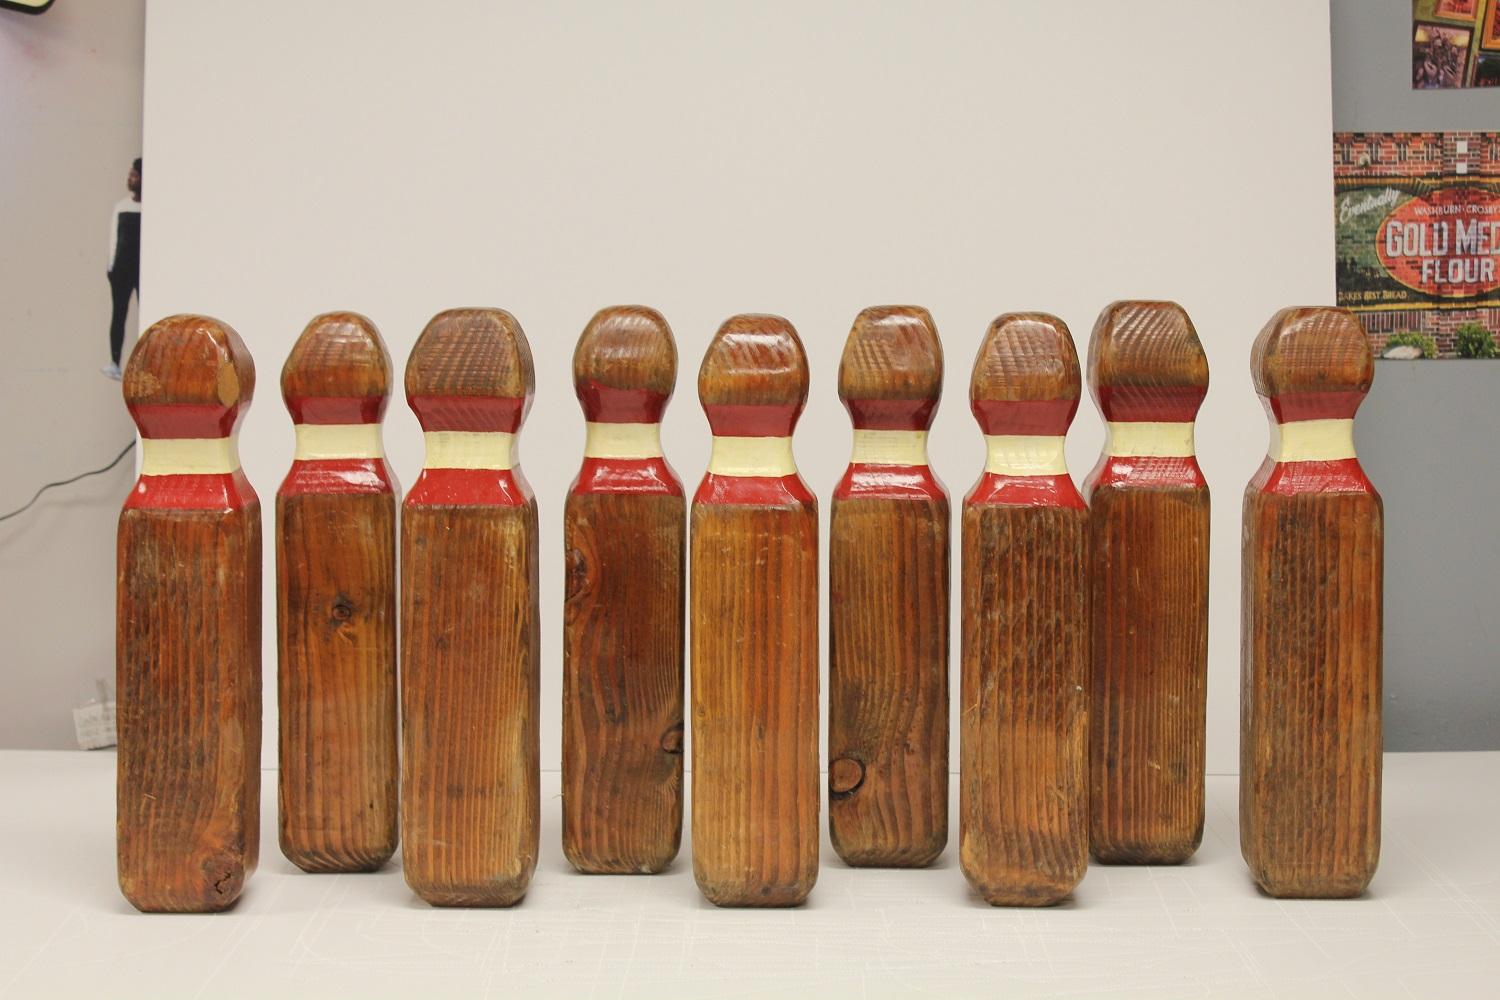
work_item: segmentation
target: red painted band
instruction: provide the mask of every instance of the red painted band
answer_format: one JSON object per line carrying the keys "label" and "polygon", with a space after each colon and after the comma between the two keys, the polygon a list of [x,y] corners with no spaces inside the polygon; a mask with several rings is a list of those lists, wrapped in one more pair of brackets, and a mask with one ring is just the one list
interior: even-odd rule
{"label": "red painted band", "polygon": [[749,437],[790,437],[804,406],[799,403],[795,405],[762,405],[708,404],[703,407],[709,421],[712,433],[716,436]]}
{"label": "red painted band", "polygon": [[395,492],[395,482],[385,461],[381,459],[362,458],[358,459],[323,459],[294,461],[278,491],[277,496],[390,494]]}
{"label": "red painted band", "polygon": [[424,431],[495,432],[515,433],[519,429],[527,408],[528,399],[518,397],[409,395],[408,401]]}
{"label": "red painted band", "polygon": [[933,474],[929,466],[898,466],[855,463],[848,466],[844,475],[837,485],[833,494],[834,499],[942,500],[947,498],[947,492]]}
{"label": "red painted band", "polygon": [[1175,488],[1199,489],[1206,488],[1206,481],[1195,457],[1125,456],[1104,455],[1085,479],[1085,492],[1092,494],[1094,489],[1101,487],[1139,488],[1148,489]]}
{"label": "red painted band", "polygon": [[1366,396],[1366,392],[1354,391],[1337,392],[1316,392],[1290,393],[1270,398],[1267,402],[1275,419],[1280,423],[1324,419],[1353,419],[1358,408]]}
{"label": "red painted band", "polygon": [[1080,404],[1077,398],[1051,400],[971,400],[971,409],[985,435],[1046,436],[1064,436]]}
{"label": "red painted band", "polygon": [[1251,487],[1264,494],[1287,496],[1326,493],[1353,493],[1378,495],[1357,459],[1347,459],[1328,461],[1307,461],[1276,463],[1267,457],[1251,482]]}
{"label": "red painted band", "polygon": [[389,396],[328,397],[308,396],[284,396],[285,403],[294,423],[302,424],[325,425],[374,424],[380,423],[388,403]]}
{"label": "red painted band", "polygon": [[683,486],[663,457],[642,459],[602,458],[585,458],[579,473],[570,489],[570,494],[630,494],[684,496]]}
{"label": "red painted band", "polygon": [[124,505],[124,509],[163,510],[209,510],[227,512],[243,509],[258,503],[258,496],[241,469],[232,473],[152,475],[139,477]]}
{"label": "red painted band", "polygon": [[783,507],[817,503],[815,498],[798,474],[781,477],[750,477],[722,476],[709,473],[703,479],[693,499],[693,504],[761,506]]}
{"label": "red painted band", "polygon": [[998,506],[1055,507],[1085,510],[1086,506],[1070,476],[1066,474],[1051,476],[1009,476],[986,472],[965,499],[965,506],[994,505]]}
{"label": "red painted band", "polygon": [[641,389],[626,389],[607,386],[588,378],[574,387],[587,421],[601,423],[660,423],[669,398],[667,394]]}
{"label": "red painted band", "polygon": [[517,507],[525,505],[533,495],[528,483],[518,470],[452,469],[424,469],[404,500],[404,507],[475,506]]}
{"label": "red painted band", "polygon": [[853,427],[858,430],[895,430],[916,431],[930,429],[938,403],[937,399],[905,400],[844,399],[844,404],[851,417]]}
{"label": "red painted band", "polygon": [[1099,409],[1106,420],[1114,422],[1193,422],[1207,393],[1207,388],[1198,386],[1100,386],[1096,392]]}
{"label": "red painted band", "polygon": [[244,401],[230,408],[219,404],[127,404],[127,408],[138,427],[143,438],[154,439],[212,439],[230,436],[243,410]]}

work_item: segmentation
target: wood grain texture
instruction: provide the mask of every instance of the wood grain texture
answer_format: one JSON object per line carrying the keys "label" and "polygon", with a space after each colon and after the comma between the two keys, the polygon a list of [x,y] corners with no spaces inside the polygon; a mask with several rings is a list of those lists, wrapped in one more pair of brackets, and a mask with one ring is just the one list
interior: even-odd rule
{"label": "wood grain texture", "polygon": [[[715,905],[792,906],[805,901],[817,877],[819,832],[818,685],[818,535],[816,502],[795,474],[779,479],[718,483],[711,472],[700,487],[691,510],[691,642],[693,754],[693,864],[698,887]],[[789,435],[807,398],[808,374],[805,352],[791,324],[775,316],[736,316],[725,322],[709,347],[699,374],[699,394],[716,435],[740,436],[749,428]]]}
{"label": "wood grain texture", "polygon": [[[675,340],[665,318],[656,310],[643,306],[616,306],[602,309],[592,317],[575,346],[573,369],[575,387],[581,397],[586,397],[593,387],[620,390],[625,394],[648,393],[660,397],[662,407],[675,391],[678,361]],[[608,406],[592,406],[584,399],[586,419],[607,414]]]}
{"label": "wood grain texture", "polygon": [[[1104,863],[1178,864],[1192,856],[1201,841],[1204,822],[1210,496],[1194,456],[1114,453],[1108,444],[1086,486],[1090,509],[1092,605],[1090,752],[1090,844],[1093,855]],[[1088,364],[1090,391],[1107,422],[1191,424],[1208,386],[1208,361],[1191,321],[1181,307],[1169,302],[1117,302],[1106,308],[1093,329]]]}
{"label": "wood grain texture", "polygon": [[[276,497],[279,737],[279,837],[282,853],[301,869],[314,872],[357,872],[379,869],[395,851],[398,832],[396,561],[396,500],[392,477],[382,457],[303,458],[296,458]],[[377,428],[390,394],[391,361],[378,331],[367,318],[351,313],[328,313],[312,319],[293,348],[282,370],[281,391],[299,426],[370,424]]]}
{"label": "wood grain texture", "polygon": [[[408,493],[402,512],[402,832],[404,873],[411,888],[430,904],[452,906],[509,906],[523,898],[536,864],[539,834],[539,648],[537,518],[536,501],[518,470],[429,468]],[[413,349],[406,371],[406,391],[425,430],[448,429],[456,419],[475,433],[517,430],[532,396],[534,381],[530,351],[518,322],[502,309],[471,309],[442,312],[429,323]]]}
{"label": "wood grain texture", "polygon": [[[948,805],[949,500],[924,462],[920,465],[852,463],[832,501],[829,552],[830,623],[829,754],[829,826],[834,849],[851,866],[927,866],[940,855],[947,841]],[[839,392],[857,428],[897,434],[927,433],[941,393],[943,357],[936,330],[928,311],[913,307],[880,307],[863,310],[852,325],[839,370]]]}
{"label": "wood grain texture", "polygon": [[[1281,897],[1346,897],[1361,894],[1375,873],[1380,846],[1383,523],[1382,502],[1354,459],[1278,463],[1269,458],[1246,490],[1244,499],[1241,730],[1241,848],[1255,880],[1266,893]],[[1259,335],[1251,357],[1255,386],[1276,420],[1351,418],[1373,379],[1373,360],[1357,319],[1340,309],[1293,309],[1280,311]]]}
{"label": "wood grain texture", "polygon": [[[566,571],[563,635],[563,848],[569,861],[578,871],[592,873],[654,873],[666,869],[680,848],[683,811],[683,748],[686,504],[681,485],[664,460],[595,455],[586,459],[565,503],[563,528]],[[575,385],[588,421],[656,424],[676,382],[677,353],[670,329],[658,312],[642,307],[614,307],[599,312],[585,329],[574,355]]]}
{"label": "wood grain texture", "polygon": [[[1051,905],[1066,897],[1085,874],[1088,851],[1086,757],[1088,640],[1087,513],[1068,477],[986,475],[965,500],[962,525],[960,864],[973,888],[991,905]],[[1009,314],[994,321],[981,345],[971,381],[971,402],[987,436],[1023,432],[1061,436],[1072,418],[1081,388],[1077,359],[1066,325],[1044,314]],[[1054,415],[1055,425],[1038,429],[1035,411]]]}
{"label": "wood grain texture", "polygon": [[[258,862],[261,717],[261,525],[258,499],[239,469],[227,474],[142,475],[118,520],[116,615],[118,726],[117,835],[119,885],[127,899],[142,911],[201,912],[225,910],[237,900]],[[124,397],[144,438],[210,439],[232,436],[254,392],[254,367],[245,345],[228,325],[202,316],[174,316],[154,324],[139,340],[124,374]]]}

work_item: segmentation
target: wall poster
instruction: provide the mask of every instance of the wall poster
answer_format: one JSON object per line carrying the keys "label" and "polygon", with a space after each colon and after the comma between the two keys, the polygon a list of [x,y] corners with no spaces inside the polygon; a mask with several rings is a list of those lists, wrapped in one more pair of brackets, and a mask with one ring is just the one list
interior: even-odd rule
{"label": "wall poster", "polygon": [[1500,86],[1500,0],[1413,0],[1412,53],[1412,85],[1414,89],[1437,89]]}
{"label": "wall poster", "polygon": [[1338,304],[1359,313],[1376,356],[1395,358],[1495,358],[1500,324],[1500,132],[1461,132],[1369,133],[1335,133],[1334,144]]}

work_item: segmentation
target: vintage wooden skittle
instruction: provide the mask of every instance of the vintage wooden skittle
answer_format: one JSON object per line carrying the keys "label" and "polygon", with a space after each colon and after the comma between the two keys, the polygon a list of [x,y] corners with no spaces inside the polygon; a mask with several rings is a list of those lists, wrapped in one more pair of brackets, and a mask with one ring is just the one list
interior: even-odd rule
{"label": "vintage wooden skittle", "polygon": [[563,847],[574,868],[589,873],[652,873],[664,870],[680,849],[682,817],[686,504],[682,485],[662,455],[659,423],[676,383],[677,352],[670,328],[659,313],[642,306],[603,309],[587,324],[573,358],[575,388],[588,422],[584,461],[563,509],[566,580],[563,651]]}
{"label": "vintage wooden skittle", "polygon": [[531,349],[512,315],[500,309],[464,309],[442,312],[431,320],[413,348],[405,373],[406,396],[425,432],[426,466],[403,502],[401,553],[402,846],[405,877],[418,896],[437,906],[509,906],[523,898],[536,864],[539,834],[539,658],[537,506],[515,459],[515,439],[534,394]]}
{"label": "vintage wooden skittle", "polygon": [[807,398],[809,378],[805,351],[791,323],[777,316],[743,315],[726,320],[711,343],[699,372],[698,389],[714,438],[709,468],[693,500],[691,518],[693,865],[699,890],[716,905],[793,906],[805,900],[817,878],[819,841],[818,656],[818,533],[816,501],[795,470],[791,434]]}
{"label": "vintage wooden skittle", "polygon": [[396,484],[384,456],[380,427],[391,389],[391,361],[379,333],[367,318],[345,311],[314,317],[294,346],[281,373],[282,394],[297,430],[294,461],[276,496],[279,738],[279,840],[284,856],[307,872],[355,872],[379,869],[396,849],[398,820],[396,568],[395,543]]}
{"label": "vintage wooden skittle", "polygon": [[1372,355],[1358,319],[1342,309],[1314,308],[1279,311],[1255,340],[1251,363],[1254,384],[1273,421],[1270,453],[1244,493],[1243,562],[1240,820],[1242,853],[1261,889],[1279,897],[1346,897],[1361,894],[1375,873],[1380,845],[1383,504],[1354,455],[1353,419],[1374,378]]}
{"label": "vintage wooden skittle", "polygon": [[839,372],[839,393],[854,423],[854,454],[832,500],[829,550],[830,626],[829,756],[829,825],[834,848],[849,865],[922,866],[934,860],[946,845],[948,812],[949,499],[928,465],[926,438],[942,392],[943,356],[935,327],[926,309],[896,306],[865,309],[856,319],[847,339]]}
{"label": "vintage wooden skittle", "polygon": [[155,323],[139,340],[123,376],[123,396],[141,435],[141,473],[120,515],[117,556],[117,662],[118,732],[117,835],[119,884],[128,901],[143,911],[203,912],[224,910],[235,902],[258,861],[261,721],[261,529],[259,501],[239,465],[235,433],[253,394],[255,375],[250,353],[231,327],[205,316],[179,315]]}
{"label": "vintage wooden skittle", "polygon": [[1194,453],[1194,419],[1208,389],[1208,361],[1190,319],[1175,302],[1126,302],[1108,305],[1094,327],[1088,358],[1089,389],[1109,428],[1104,451],[1084,486],[1089,505],[1092,605],[1090,748],[1090,844],[1093,855],[1104,863],[1178,864],[1197,850],[1203,831],[1208,628],[1209,492]]}
{"label": "vintage wooden skittle", "polygon": [[990,327],[976,357],[970,389],[971,407],[985,435],[988,455],[983,476],[965,499],[962,518],[962,608],[960,722],[960,862],[967,879],[984,899],[994,905],[1046,906],[1065,898],[1085,874],[1088,848],[1087,747],[1086,743],[1088,647],[1087,510],[1065,466],[1064,437],[1079,404],[1081,383],[1076,353],[1067,327],[1053,316],[1035,313],[1001,315]]}

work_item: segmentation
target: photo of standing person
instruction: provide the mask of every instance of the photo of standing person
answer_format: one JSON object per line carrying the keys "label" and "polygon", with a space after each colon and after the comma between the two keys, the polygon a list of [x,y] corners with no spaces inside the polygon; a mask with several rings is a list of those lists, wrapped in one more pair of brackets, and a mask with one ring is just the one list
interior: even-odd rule
{"label": "photo of standing person", "polygon": [[129,196],[116,203],[111,220],[109,261],[107,273],[112,295],[112,311],[109,334],[111,363],[100,370],[109,378],[119,381],[122,377],[121,362],[127,316],[132,295],[138,295],[139,279],[141,216],[142,159],[136,158],[126,179]]}

